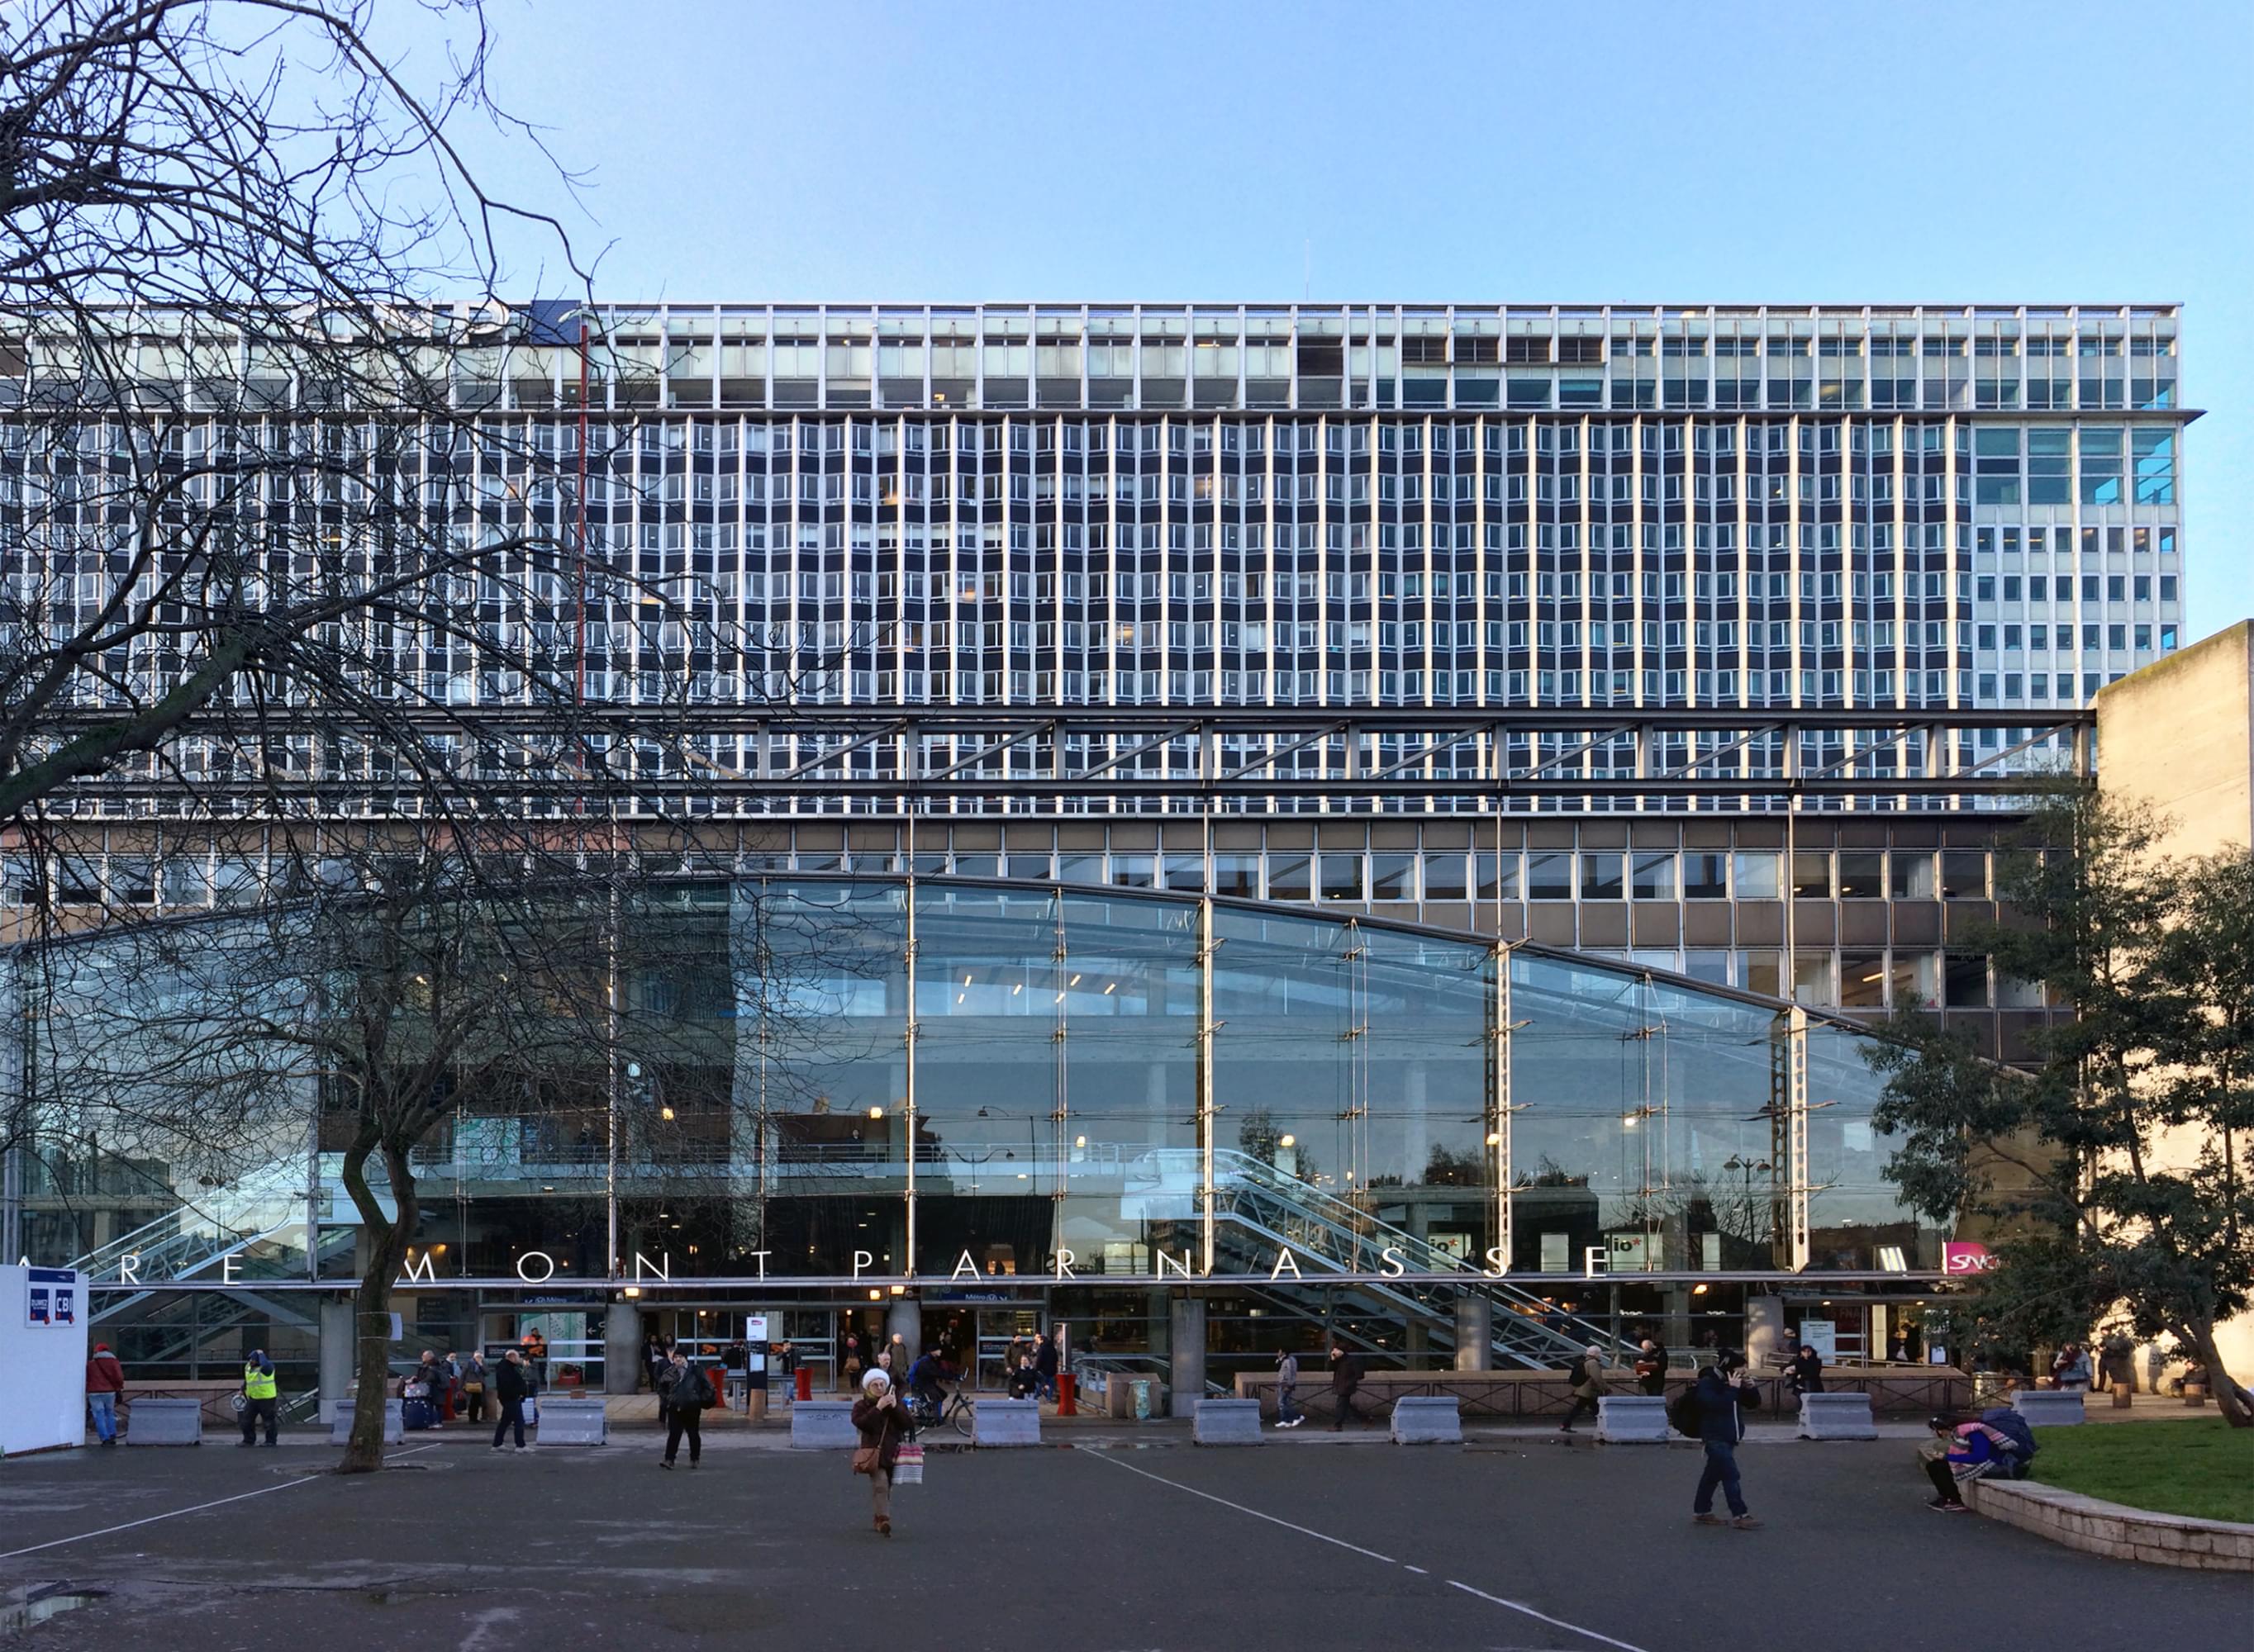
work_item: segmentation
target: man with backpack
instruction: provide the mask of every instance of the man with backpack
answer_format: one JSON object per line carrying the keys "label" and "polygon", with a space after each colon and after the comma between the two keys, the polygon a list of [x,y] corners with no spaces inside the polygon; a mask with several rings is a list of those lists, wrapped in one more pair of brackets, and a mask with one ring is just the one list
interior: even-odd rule
{"label": "man with backpack", "polygon": [[667,1419],[668,1437],[662,1467],[674,1469],[680,1444],[685,1433],[690,1446],[690,1467],[696,1469],[701,1458],[701,1412],[713,1402],[710,1380],[703,1370],[690,1365],[677,1346],[672,1353],[667,1370],[661,1376],[661,1402]]}
{"label": "man with backpack", "polygon": [[1601,1348],[1591,1343],[1577,1359],[1571,1371],[1572,1403],[1559,1426],[1560,1432],[1568,1436],[1575,1432],[1575,1424],[1584,1413],[1594,1419],[1600,1417],[1598,1401],[1604,1390],[1603,1357]]}
{"label": "man with backpack", "polygon": [[1705,1460],[1694,1498],[1693,1523],[1718,1526],[1724,1520],[1712,1510],[1716,1488],[1723,1491],[1731,1514],[1727,1523],[1738,1530],[1755,1530],[1762,1523],[1749,1514],[1742,1492],[1733,1447],[1743,1439],[1742,1412],[1759,1405],[1759,1391],[1747,1376],[1742,1354],[1724,1349],[1713,1363],[1701,1370],[1695,1384],[1669,1406],[1670,1424],[1677,1432],[1701,1439]]}

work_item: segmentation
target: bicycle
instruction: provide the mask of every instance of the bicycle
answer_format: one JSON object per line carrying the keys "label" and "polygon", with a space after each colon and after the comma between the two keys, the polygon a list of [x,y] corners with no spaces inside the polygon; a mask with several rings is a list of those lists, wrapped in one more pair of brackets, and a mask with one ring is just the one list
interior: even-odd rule
{"label": "bicycle", "polygon": [[976,1421],[975,1401],[969,1397],[963,1387],[957,1385],[936,1407],[928,1395],[912,1394],[909,1401],[910,1416],[919,1432],[924,1427],[938,1428],[950,1424],[963,1438],[975,1438]]}

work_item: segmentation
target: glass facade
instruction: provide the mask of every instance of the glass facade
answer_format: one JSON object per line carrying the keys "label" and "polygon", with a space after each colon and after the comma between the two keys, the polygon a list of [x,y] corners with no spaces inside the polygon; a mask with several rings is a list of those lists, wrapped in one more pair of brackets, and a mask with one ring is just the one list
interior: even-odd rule
{"label": "glass facade", "polygon": [[[411,1270],[417,1280],[853,1282],[962,1278],[1158,1283],[1193,1276],[1271,1277],[1287,1249],[1300,1270],[1363,1279],[1771,1272],[1937,1266],[1937,1235],[1922,1230],[1888,1188],[1858,1033],[1791,1008],[1627,965],[1366,919],[1195,895],[833,876],[688,886],[633,916],[620,1045],[560,1054],[538,1099],[466,1089],[415,1158],[424,1209]],[[355,1218],[334,1183],[341,1143],[316,1116],[317,1082],[283,1084],[256,1140],[225,1145],[121,1134],[136,1063],[175,1028],[131,1035],[108,1010],[104,940],[51,951],[42,1036],[26,1067],[56,1151],[37,1155],[25,1229],[35,1261],[94,1255],[102,1278],[155,1284],[197,1276],[231,1234],[262,1236],[228,1263],[229,1278],[349,1278]],[[183,1016],[228,953],[178,947]],[[321,1188],[308,1259],[306,1188]],[[117,1244],[144,1214],[163,1230]]]}

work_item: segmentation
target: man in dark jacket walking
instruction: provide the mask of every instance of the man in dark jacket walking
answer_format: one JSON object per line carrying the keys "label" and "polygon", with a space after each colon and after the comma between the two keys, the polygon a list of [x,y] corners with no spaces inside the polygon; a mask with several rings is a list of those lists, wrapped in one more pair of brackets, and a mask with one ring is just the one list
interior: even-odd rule
{"label": "man in dark jacket walking", "polygon": [[1038,1381],[1040,1397],[1053,1401],[1058,1398],[1058,1379],[1060,1353],[1055,1330],[1052,1330],[1039,1339],[1034,1352],[1034,1370]]}
{"label": "man in dark jacket walking", "polygon": [[1334,1405],[1334,1432],[1341,1431],[1348,1416],[1354,1413],[1354,1398],[1360,1385],[1363,1370],[1361,1357],[1347,1349],[1342,1342],[1334,1339],[1330,1350],[1330,1384]]}
{"label": "man in dark jacket walking", "polygon": [[1754,1530],[1761,1523],[1748,1514],[1733,1448],[1743,1437],[1742,1410],[1758,1404],[1759,1392],[1746,1376],[1742,1356],[1733,1349],[1724,1349],[1714,1363],[1700,1370],[1694,1391],[1699,1412],[1701,1439],[1705,1460],[1694,1500],[1694,1523],[1721,1525],[1722,1518],[1712,1512],[1715,1488],[1722,1489],[1732,1514],[1728,1524],[1739,1530]]}
{"label": "man in dark jacket walking", "polygon": [[701,1456],[701,1413],[712,1398],[709,1381],[703,1371],[690,1365],[677,1346],[671,1356],[668,1370],[660,1377],[662,1402],[667,1422],[668,1436],[662,1467],[674,1469],[678,1449],[684,1433],[689,1440],[690,1468],[697,1467]]}
{"label": "man in dark jacket walking", "polygon": [[494,1369],[494,1396],[500,1411],[494,1438],[493,1450],[504,1450],[504,1434],[513,1426],[514,1432],[514,1449],[520,1453],[527,1450],[523,1405],[529,1390],[520,1349],[512,1348],[506,1351],[502,1363]]}

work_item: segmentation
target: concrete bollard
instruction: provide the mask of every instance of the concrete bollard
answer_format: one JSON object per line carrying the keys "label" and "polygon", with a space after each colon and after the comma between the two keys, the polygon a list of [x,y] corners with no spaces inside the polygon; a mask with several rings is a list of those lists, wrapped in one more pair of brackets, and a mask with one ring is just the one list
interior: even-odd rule
{"label": "concrete bollard", "polygon": [[1194,1411],[1194,1444],[1222,1446],[1257,1446],[1264,1444],[1260,1425],[1260,1402],[1253,1399],[1199,1399]]}
{"label": "concrete bollard", "polygon": [[1596,1435],[1598,1440],[1609,1443],[1665,1443],[1670,1437],[1670,1426],[1666,1417],[1666,1401],[1663,1397],[1638,1395],[1605,1395],[1598,1399],[1599,1417]]}
{"label": "concrete bollard", "polygon": [[[330,1444],[342,1446],[349,1442],[356,1403],[354,1399],[340,1399],[336,1401]],[[395,1398],[385,1401],[384,1444],[401,1444],[404,1441],[403,1400]]]}
{"label": "concrete bollard", "polygon": [[1804,1393],[1801,1398],[1798,1434],[1802,1439],[1869,1440],[1879,1438],[1868,1394],[1860,1392]]}
{"label": "concrete bollard", "polygon": [[1390,1419],[1390,1439],[1396,1445],[1462,1443],[1459,1396],[1404,1396],[1396,1400]]}
{"label": "concrete bollard", "polygon": [[852,1403],[845,1401],[808,1401],[794,1404],[792,1409],[790,1444],[795,1449],[832,1449],[857,1447],[860,1442],[859,1432],[851,1421]]}
{"label": "concrete bollard", "polygon": [[542,1406],[537,1434],[540,1445],[600,1446],[606,1443],[607,1409],[601,1400],[550,1400]]}
{"label": "concrete bollard", "polygon": [[976,1404],[974,1445],[981,1448],[1032,1446],[1040,1445],[1040,1417],[1038,1401],[1029,1399],[982,1399]]}
{"label": "concrete bollard", "polygon": [[2011,1405],[2034,1427],[2081,1425],[2085,1421],[2084,1396],[2080,1391],[2017,1391],[2011,1397]]}
{"label": "concrete bollard", "polygon": [[202,1406],[200,1399],[144,1398],[134,1399],[125,1410],[122,1441],[127,1446],[198,1446],[201,1443]]}

